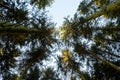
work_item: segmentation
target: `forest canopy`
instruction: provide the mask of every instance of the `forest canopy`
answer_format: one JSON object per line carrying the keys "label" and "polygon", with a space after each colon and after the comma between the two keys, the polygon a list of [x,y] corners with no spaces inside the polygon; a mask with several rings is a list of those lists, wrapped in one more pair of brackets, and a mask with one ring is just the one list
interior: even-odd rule
{"label": "forest canopy", "polygon": [[[51,19],[46,10],[46,7],[50,7],[54,2],[54,0],[1,0],[0,3],[0,79],[5,80],[79,80],[77,79],[86,80],[119,80],[120,78],[119,73],[120,75],[120,26],[120,0],[82,0],[80,3],[76,12],[72,18],[68,17],[64,19],[63,25],[56,29],[56,25]],[[50,63],[52,63],[52,59],[55,60],[55,66],[50,66]],[[61,51],[61,55],[56,54],[57,51]],[[83,70],[84,66],[87,69]]]}

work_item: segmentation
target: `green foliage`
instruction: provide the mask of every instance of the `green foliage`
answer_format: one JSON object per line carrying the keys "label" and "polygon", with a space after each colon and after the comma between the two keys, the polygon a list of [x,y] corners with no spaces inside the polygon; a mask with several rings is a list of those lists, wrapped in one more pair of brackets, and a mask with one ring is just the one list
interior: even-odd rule
{"label": "green foliage", "polygon": [[[118,5],[120,2],[119,0],[113,1],[115,0],[89,0],[85,0],[80,3],[77,13],[74,16],[74,18],[68,20],[66,19],[65,21],[66,23],[62,25],[62,26],[66,28],[65,32],[70,25],[71,31],[65,36],[70,35],[70,33],[72,33],[71,37],[67,38],[65,38],[69,41],[65,44],[71,44],[73,45],[68,45],[68,47],[74,47],[74,49],[73,54],[74,52],[77,53],[79,56],[78,60],[79,59],[84,61],[86,58],[87,62],[86,66],[91,69],[90,73],[93,78],[92,80],[111,79],[116,78],[114,79],[118,78],[116,74],[112,76],[113,75],[104,75],[108,73],[112,74],[112,72],[114,71],[117,71],[119,75],[120,68],[119,70],[119,65],[115,64],[114,63],[114,62],[119,61],[119,52],[118,47],[120,43],[119,39],[119,32],[120,30],[118,26],[120,26],[119,21],[120,20],[119,13],[119,9],[120,9]],[[98,66],[102,63],[101,62],[105,64],[104,66],[102,65]],[[93,65],[97,62],[96,66]],[[105,71],[105,72],[103,71],[107,69],[107,71]],[[93,72],[95,74],[92,74],[92,70]],[[109,68],[105,67],[108,66]],[[111,72],[106,72],[109,71],[111,71]],[[93,77],[96,76],[96,78]],[[109,78],[106,77],[109,76]],[[112,47],[115,46],[117,47]],[[80,64],[79,66],[81,66]],[[75,70],[74,68],[73,70]],[[87,78],[86,80],[88,80]],[[101,67],[103,68],[100,68]]]}
{"label": "green foliage", "polygon": [[[57,40],[55,35],[56,31],[54,28],[55,24],[51,20],[50,22],[44,7],[50,6],[55,0],[28,0],[30,1],[22,0],[1,0],[0,5],[0,75],[3,80],[23,80],[21,79],[30,80],[61,80],[59,79],[62,75],[62,79],[66,79],[66,76],[69,75],[69,79],[76,80],[80,78],[83,80],[87,80],[110,79],[119,79],[120,67],[119,60],[120,56],[118,53],[120,52],[119,48],[120,42],[120,27],[119,29],[120,24],[119,9],[120,11],[119,3],[120,5],[120,0],[83,0],[80,4],[77,11],[72,19],[66,17],[62,26],[59,31],[62,40]],[[50,58],[53,49],[60,46],[60,47],[64,47],[68,48],[62,51],[62,57],[59,57],[56,59],[58,64],[56,68],[58,70],[53,70],[53,68],[46,68],[43,63],[46,60]],[[82,67],[86,66],[86,72],[82,71]],[[68,49],[72,48],[73,50]],[[30,8],[28,8],[28,4]]]}
{"label": "green foliage", "polygon": [[32,4],[38,5],[39,8],[43,8],[43,10],[46,6],[50,6],[54,1],[55,0],[36,0],[38,1],[34,0],[29,0],[31,1],[31,5]]}
{"label": "green foliage", "polygon": [[40,79],[44,80],[60,80],[58,77],[58,76],[54,71],[52,68],[48,68],[44,71],[43,78]]}
{"label": "green foliage", "polygon": [[[24,3],[20,3],[20,1],[17,2],[13,0],[9,0],[5,1],[7,0],[2,0],[0,3],[0,8],[1,6],[0,11],[2,13],[2,17],[1,15],[0,20],[5,21],[13,22],[22,23],[22,24],[26,22],[25,21],[29,20],[28,19],[28,11],[26,9],[26,5],[24,1]],[[21,7],[18,7],[19,6]]]}
{"label": "green foliage", "polygon": [[[28,77],[28,80],[39,80],[40,77],[39,72],[39,68],[34,66],[38,63],[40,63],[37,65],[41,65],[42,61],[46,59],[51,50],[52,46],[56,41],[56,40],[54,37],[53,31],[55,30],[54,27],[54,23],[50,21],[45,11],[41,11],[43,10],[41,9],[46,7],[46,5],[50,5],[52,1],[43,1],[38,2],[34,1],[33,5],[29,4],[30,2],[25,0],[21,1],[22,0],[2,0],[0,3],[0,12],[2,16],[0,16],[0,43],[2,51],[2,55],[0,55],[0,70],[1,78],[3,78],[3,80],[16,80],[27,79]],[[38,3],[40,7],[40,8],[37,7]],[[28,7],[28,6],[32,8],[30,10]],[[30,76],[26,76],[27,74]],[[35,25],[36,23],[37,27]],[[28,73],[30,71],[29,75]]]}
{"label": "green foliage", "polygon": [[[95,72],[93,73],[94,77],[93,75],[93,80],[102,79],[110,79],[115,80],[120,79],[119,75],[120,73],[120,72],[117,71],[110,66],[106,64],[102,63],[95,63],[94,66]],[[119,61],[115,61],[117,62],[111,62],[119,66],[120,65]],[[113,72],[114,72],[114,73],[113,74]],[[103,78],[103,76],[104,76],[104,77]]]}
{"label": "green foliage", "polygon": [[33,68],[31,68],[28,74],[25,76],[28,76],[24,78],[27,80],[39,80],[40,75],[40,71],[38,67],[39,66],[35,66],[33,70]]}

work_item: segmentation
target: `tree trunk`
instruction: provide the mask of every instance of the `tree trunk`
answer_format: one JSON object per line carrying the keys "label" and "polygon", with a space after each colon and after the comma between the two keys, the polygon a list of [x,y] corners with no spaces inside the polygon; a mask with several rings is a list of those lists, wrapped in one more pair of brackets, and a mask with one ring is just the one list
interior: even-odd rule
{"label": "tree trunk", "polygon": [[79,70],[75,71],[78,73],[81,79],[82,80],[86,80],[86,79],[83,73]]}
{"label": "tree trunk", "polygon": [[93,57],[100,60],[106,64],[110,65],[112,67],[116,70],[120,72],[120,67],[119,67],[108,61],[104,59],[100,56],[96,54],[91,51],[87,50],[85,50],[85,48],[81,46],[79,46],[80,52],[84,54],[92,55],[92,57]]}
{"label": "tree trunk", "polygon": [[28,33],[33,34],[31,33],[35,34],[34,33],[38,34],[42,32],[42,30],[32,29],[27,28],[23,27],[19,27],[17,28],[13,27],[9,27],[7,28],[0,28],[0,33]]}
{"label": "tree trunk", "polygon": [[116,10],[120,9],[119,3],[120,5],[120,0],[117,0],[117,1],[110,4],[111,5],[106,6],[104,10],[102,10],[98,11],[85,19],[85,21],[88,21],[96,18],[99,17],[104,14],[108,12],[110,13],[111,12],[115,10]]}
{"label": "tree trunk", "polygon": [[120,72],[120,67],[119,67],[108,61],[104,59],[100,56],[96,54],[89,52],[93,57],[100,60],[106,64],[110,65],[112,67],[118,71]]}

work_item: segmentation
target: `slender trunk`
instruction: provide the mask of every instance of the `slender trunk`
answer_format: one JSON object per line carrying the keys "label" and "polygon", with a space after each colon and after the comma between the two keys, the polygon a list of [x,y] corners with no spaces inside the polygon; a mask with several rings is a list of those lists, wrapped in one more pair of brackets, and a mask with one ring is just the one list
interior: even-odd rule
{"label": "slender trunk", "polygon": [[103,39],[107,42],[120,42],[120,40],[118,39]]}
{"label": "slender trunk", "polygon": [[85,19],[85,23],[86,22],[88,21],[96,18],[99,17],[105,13],[105,11],[97,11],[97,12],[91,15]]}
{"label": "slender trunk", "polygon": [[27,28],[23,27],[18,28],[12,27],[14,28],[10,27],[8,28],[0,28],[0,33],[28,33],[33,34],[31,33],[35,34],[34,33],[38,34],[41,33],[42,30],[32,29]]}
{"label": "slender trunk", "polygon": [[89,52],[93,57],[100,60],[106,64],[110,65],[112,67],[116,70],[120,72],[120,67],[119,67],[108,61],[104,59],[100,56],[96,54]]}
{"label": "slender trunk", "polygon": [[98,50],[103,53],[107,53],[107,54],[115,57],[120,58],[120,56],[116,54],[108,52],[109,51],[103,51],[99,49]]}
{"label": "slender trunk", "polygon": [[102,27],[97,28],[93,28],[93,30],[95,30],[96,32],[96,30],[109,31],[120,31],[120,27],[114,26],[116,27],[104,27],[100,28]]}
{"label": "slender trunk", "polygon": [[82,80],[86,80],[86,79],[83,73],[79,70],[75,71],[78,73],[81,79]]}
{"label": "slender trunk", "polygon": [[106,64],[110,65],[112,67],[116,70],[120,72],[120,67],[119,67],[108,61],[104,59],[100,56],[92,52],[93,51],[85,50],[85,48],[81,46],[79,48],[81,53],[85,54],[92,55],[92,57],[93,57],[100,60]]}
{"label": "slender trunk", "polygon": [[98,11],[85,19],[85,21],[90,21],[88,20],[94,19],[101,16],[102,15],[108,12],[110,13],[111,12],[115,10],[116,10],[120,9],[119,4],[120,4],[120,0],[117,0],[117,1],[110,4],[111,5],[106,6],[104,10],[102,10]]}

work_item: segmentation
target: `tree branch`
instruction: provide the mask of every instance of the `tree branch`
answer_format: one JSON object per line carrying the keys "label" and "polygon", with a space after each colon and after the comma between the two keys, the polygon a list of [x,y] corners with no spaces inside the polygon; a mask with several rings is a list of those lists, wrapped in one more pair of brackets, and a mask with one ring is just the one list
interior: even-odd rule
{"label": "tree branch", "polygon": [[26,28],[22,27],[18,28],[13,27],[9,27],[7,28],[0,28],[0,33],[28,33],[32,34],[33,33],[37,33],[38,34],[42,32],[41,30],[33,29]]}
{"label": "tree branch", "polygon": [[117,1],[110,4],[111,5],[106,6],[104,10],[102,10],[98,11],[85,19],[85,22],[90,20],[93,19],[94,19],[101,16],[102,15],[108,12],[110,13],[111,12],[115,10],[116,10],[120,9],[120,0],[117,0]]}

